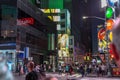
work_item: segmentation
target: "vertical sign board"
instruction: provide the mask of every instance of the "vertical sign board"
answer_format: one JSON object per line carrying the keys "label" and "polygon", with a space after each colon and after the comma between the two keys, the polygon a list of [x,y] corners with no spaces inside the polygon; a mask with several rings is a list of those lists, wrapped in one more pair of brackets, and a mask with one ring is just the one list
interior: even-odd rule
{"label": "vertical sign board", "polygon": [[52,39],[51,42],[51,50],[55,50],[55,34],[52,34],[51,39]]}
{"label": "vertical sign board", "polygon": [[29,47],[25,47],[24,50],[25,54],[25,58],[28,58],[29,56]]}

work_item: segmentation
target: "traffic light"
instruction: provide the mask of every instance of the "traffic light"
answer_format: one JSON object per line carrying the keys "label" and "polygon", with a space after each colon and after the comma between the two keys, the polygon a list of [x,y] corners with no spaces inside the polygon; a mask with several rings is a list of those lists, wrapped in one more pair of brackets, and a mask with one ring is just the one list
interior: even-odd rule
{"label": "traffic light", "polygon": [[107,0],[108,7],[109,6],[114,8],[114,12],[116,13],[114,13],[116,17],[118,17],[120,13],[119,10],[119,3],[120,1],[118,0]]}
{"label": "traffic light", "polygon": [[106,6],[106,13],[105,11],[106,21],[106,28],[107,30],[111,30],[114,22],[113,18],[114,20],[114,8],[112,6],[108,6],[107,8]]}
{"label": "traffic light", "polygon": [[105,15],[107,19],[112,18],[114,11],[115,10],[111,7],[107,7],[106,10],[106,11]]}

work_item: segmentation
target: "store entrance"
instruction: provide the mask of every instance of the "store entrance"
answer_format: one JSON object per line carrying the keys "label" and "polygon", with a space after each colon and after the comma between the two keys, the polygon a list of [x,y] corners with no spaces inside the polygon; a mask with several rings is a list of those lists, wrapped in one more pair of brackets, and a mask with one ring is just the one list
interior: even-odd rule
{"label": "store entrance", "polygon": [[16,50],[0,50],[1,55],[5,57],[7,66],[10,71],[15,71],[15,64],[16,66],[15,61],[15,56]]}

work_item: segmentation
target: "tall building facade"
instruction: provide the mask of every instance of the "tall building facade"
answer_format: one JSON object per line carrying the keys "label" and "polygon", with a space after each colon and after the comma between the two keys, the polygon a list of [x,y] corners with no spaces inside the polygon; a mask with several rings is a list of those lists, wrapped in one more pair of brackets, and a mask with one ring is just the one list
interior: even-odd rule
{"label": "tall building facade", "polygon": [[[90,24],[91,22],[92,34],[92,54],[94,55],[98,53],[98,31],[99,27],[97,26],[102,25],[102,27],[105,27],[105,21],[100,19],[94,18],[89,20],[91,20]],[[91,7],[90,6],[91,11],[90,16],[94,16],[98,17],[105,18],[105,8],[101,8],[101,0],[96,2],[95,4],[95,1],[97,0],[93,0],[90,2],[89,0],[88,3],[89,3]],[[97,7],[94,7],[95,5]],[[93,5],[94,3],[94,6]]]}
{"label": "tall building facade", "polygon": [[[43,12],[47,14],[45,15],[48,15],[49,18],[54,21],[57,25],[56,29],[57,27],[57,47],[58,55],[57,53],[58,57],[58,62],[63,63],[68,63],[71,53],[74,53],[71,51],[70,53],[70,49],[73,49],[73,46],[70,47],[69,43],[70,35],[71,37],[71,33],[70,29],[71,31],[70,20],[70,14],[68,10],[66,9],[42,9]],[[70,38],[73,39],[73,38],[74,37]],[[71,45],[73,45],[72,43]]]}
{"label": "tall building facade", "polygon": [[[68,63],[71,53],[72,55],[74,50],[73,49],[74,47],[72,43],[74,43],[73,41],[74,37],[71,36],[71,21],[70,8],[71,4],[69,4],[69,6],[65,5],[67,4],[65,3],[69,3],[72,1],[70,0],[40,0],[40,4],[39,4],[36,6],[40,7],[40,10],[41,8],[43,12],[47,14],[45,15],[48,15],[49,18],[54,21],[57,25],[57,35],[58,33],[57,38],[57,48],[56,48],[58,52],[57,56],[58,62],[63,63]],[[71,42],[71,45],[68,44]]]}
{"label": "tall building facade", "polygon": [[[43,64],[44,61],[47,61],[48,57],[46,56],[50,55],[48,53],[48,34],[52,34],[56,35],[56,24],[51,20],[40,10],[35,6],[30,3],[30,1],[26,0],[15,0],[11,2],[8,0],[4,0],[0,2],[1,5],[0,6],[1,11],[0,12],[1,13],[0,16],[0,53],[5,56],[7,57],[7,63],[13,65],[11,69],[9,70],[16,70],[16,67],[18,64],[19,63],[23,65],[24,64],[26,64],[27,60],[32,60],[37,64]],[[55,45],[52,45],[52,48],[55,48]],[[55,39],[54,37],[53,41]]]}
{"label": "tall building facade", "polygon": [[[104,10],[99,6],[101,6],[101,2],[100,1],[92,0],[81,0],[83,1],[77,0],[71,0],[73,1],[72,4],[73,2],[72,11],[72,33],[77,36],[76,39],[76,43],[78,40],[79,46],[80,44],[80,49],[85,50],[81,52],[84,52],[82,53],[89,52],[93,53],[93,54],[98,52],[98,46],[97,31],[97,26],[103,24],[104,26],[104,22],[105,21],[101,20],[94,18],[96,17],[90,18],[91,16],[95,16],[104,18]],[[85,19],[83,19],[83,16],[89,16],[89,18]]]}

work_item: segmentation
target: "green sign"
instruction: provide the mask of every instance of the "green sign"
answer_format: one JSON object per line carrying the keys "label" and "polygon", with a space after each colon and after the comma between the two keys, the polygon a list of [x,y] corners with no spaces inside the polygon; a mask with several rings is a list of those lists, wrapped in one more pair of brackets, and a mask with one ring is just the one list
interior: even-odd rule
{"label": "green sign", "polygon": [[63,0],[49,0],[49,8],[52,9],[63,9]]}

